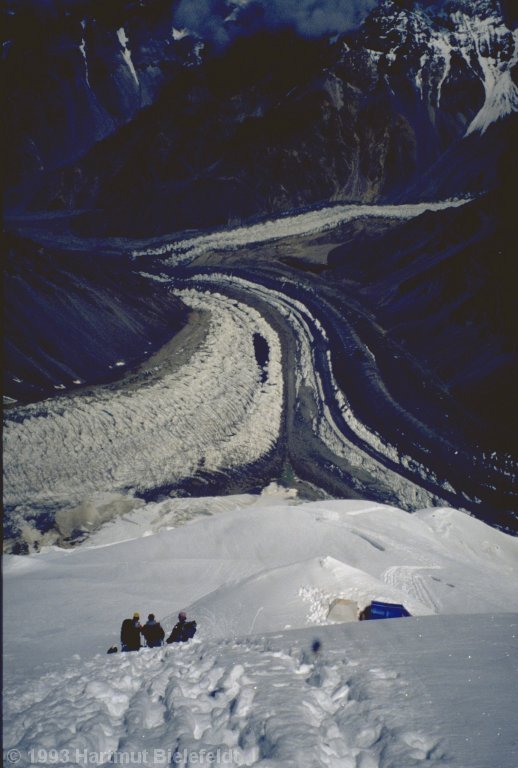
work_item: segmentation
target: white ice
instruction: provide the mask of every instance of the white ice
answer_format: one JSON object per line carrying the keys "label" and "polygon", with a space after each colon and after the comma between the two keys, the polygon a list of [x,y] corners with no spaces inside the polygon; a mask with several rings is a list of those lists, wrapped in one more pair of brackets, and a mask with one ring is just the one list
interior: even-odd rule
{"label": "white ice", "polygon": [[[491,124],[508,115],[518,111],[518,88],[512,79],[512,72],[518,62],[518,30],[511,32],[501,24],[496,24],[492,18],[471,20],[465,16],[466,36],[471,38],[478,62],[483,74],[483,82],[485,93],[485,100],[482,107],[467,128],[466,135],[476,132],[484,133]],[[500,52],[494,57],[489,55],[489,49],[503,43],[503,38],[508,35],[513,35],[513,50],[511,58],[506,55],[502,56]]]}
{"label": "white ice", "polygon": [[[86,51],[86,42],[84,36],[83,36],[80,43],[79,47],[83,58],[85,70],[85,79],[88,87],[90,87],[88,63]],[[86,22],[82,19],[81,25],[84,33],[86,26]]]}

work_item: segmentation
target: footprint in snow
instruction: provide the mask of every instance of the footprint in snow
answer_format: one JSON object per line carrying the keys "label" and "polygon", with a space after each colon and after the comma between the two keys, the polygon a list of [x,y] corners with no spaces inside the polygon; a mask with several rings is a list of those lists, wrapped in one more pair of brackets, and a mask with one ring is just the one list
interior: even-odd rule
{"label": "footprint in snow", "polygon": [[398,673],[392,670],[388,670],[380,668],[371,668],[370,672],[372,676],[379,680],[388,680],[386,681],[394,680],[398,678]]}
{"label": "footprint in snow", "polygon": [[429,759],[432,752],[436,749],[437,745],[434,740],[421,734],[414,732],[409,732],[402,735],[402,740],[411,748],[410,757],[421,761]]}

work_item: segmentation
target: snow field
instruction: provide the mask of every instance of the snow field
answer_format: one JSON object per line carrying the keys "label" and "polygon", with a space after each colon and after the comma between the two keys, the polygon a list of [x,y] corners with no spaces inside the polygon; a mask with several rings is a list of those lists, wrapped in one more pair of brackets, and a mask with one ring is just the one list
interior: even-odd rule
{"label": "snow field", "polygon": [[[51,748],[71,756],[70,764],[81,763],[85,754],[105,755],[107,759],[111,753],[141,755],[141,765],[158,765],[163,753],[220,753],[232,756],[232,765],[335,766],[376,766],[381,765],[372,750],[384,731],[392,753],[421,761],[436,747],[426,736],[415,733],[398,738],[384,728],[365,696],[396,680],[399,674],[377,669],[368,670],[368,678],[345,660],[327,663],[310,650],[303,653],[298,647],[286,651],[270,650],[268,640],[205,646],[196,641],[188,646],[106,660],[101,658],[67,671],[64,679],[48,675],[33,693],[22,698],[12,712],[15,718],[5,734],[7,743],[17,743],[27,756]],[[28,706],[36,727],[26,727]]]}
{"label": "snow field", "polygon": [[[86,658],[117,643],[121,619],[139,609],[142,617],[153,612],[169,632],[182,608],[199,621],[198,637],[205,641],[333,623],[328,617],[331,602],[337,598],[355,600],[361,609],[374,598],[406,604],[415,615],[517,611],[518,541],[462,513],[449,509],[436,509],[410,514],[389,506],[357,501],[323,501],[297,505],[273,489],[262,497],[229,497],[225,500],[193,499],[192,520],[184,510],[188,500],[169,500],[138,506],[102,526],[85,544],[70,550],[49,547],[36,556],[4,556],[4,661],[10,674],[26,676],[47,671],[77,653]],[[29,615],[31,630],[20,643],[16,628],[26,626]],[[54,621],[67,628],[65,633],[54,627]]]}
{"label": "snow field", "polygon": [[[266,768],[409,768],[445,765],[458,768],[487,768],[492,758],[500,768],[511,768],[517,752],[513,736],[513,716],[509,710],[500,711],[500,696],[506,704],[516,672],[510,659],[518,627],[516,615],[500,616],[434,617],[318,628],[216,643],[195,640],[187,644],[71,663],[58,672],[46,675],[25,691],[7,690],[5,746],[18,751],[21,768],[33,764],[32,755],[57,754],[52,763],[59,766],[135,764],[152,766],[210,764],[208,755],[220,756],[211,763]],[[496,670],[491,663],[494,656],[500,661]]]}
{"label": "snow field", "polygon": [[[366,502],[330,500],[297,505],[291,495],[274,486],[262,495],[196,500],[189,515],[187,499],[156,502],[133,508],[101,527],[85,544],[68,551],[53,546],[33,555],[4,557],[4,744],[8,761],[28,765],[86,766],[93,765],[241,765],[271,768],[407,768],[443,766],[450,768],[514,768],[517,759],[516,720],[518,602],[515,587],[518,570],[518,541],[460,512],[447,508],[427,509],[411,514],[388,506]],[[135,610],[154,612],[168,632],[181,608],[199,623],[196,638],[184,645],[106,655],[107,647],[117,642],[121,620]],[[338,597],[357,600],[360,608],[374,598],[403,602],[416,616],[391,621],[335,623],[328,616],[331,601]]]}

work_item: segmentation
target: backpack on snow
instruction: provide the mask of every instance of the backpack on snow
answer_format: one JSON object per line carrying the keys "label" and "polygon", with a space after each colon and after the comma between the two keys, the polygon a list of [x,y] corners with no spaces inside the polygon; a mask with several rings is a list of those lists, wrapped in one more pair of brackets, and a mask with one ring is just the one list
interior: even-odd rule
{"label": "backpack on snow", "polygon": [[123,622],[121,628],[121,642],[122,650],[138,650],[140,647],[140,624],[135,625],[135,620],[127,618]]}
{"label": "backpack on snow", "polygon": [[169,644],[177,642],[185,642],[194,637],[197,628],[196,621],[188,621],[184,622],[178,622],[174,627],[166,642]]}
{"label": "backpack on snow", "polygon": [[165,633],[159,622],[151,623],[146,623],[142,629],[142,633],[147,643],[148,647],[159,647],[162,643],[165,636]]}
{"label": "backpack on snow", "polygon": [[196,621],[192,620],[194,621],[185,622],[184,635],[185,640],[189,640],[195,635],[197,627]]}

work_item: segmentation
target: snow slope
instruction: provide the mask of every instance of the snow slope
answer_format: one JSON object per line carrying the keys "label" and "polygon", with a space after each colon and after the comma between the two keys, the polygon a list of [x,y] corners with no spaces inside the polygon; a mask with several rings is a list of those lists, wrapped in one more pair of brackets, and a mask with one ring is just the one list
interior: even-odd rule
{"label": "snow slope", "polygon": [[[179,608],[187,608],[201,618],[199,636],[208,639],[325,623],[330,601],[337,596],[357,600],[361,607],[375,598],[401,601],[416,614],[518,611],[518,598],[515,588],[518,565],[518,541],[462,513],[449,509],[436,509],[410,514],[392,507],[366,502],[333,500],[300,504],[273,494],[260,497],[229,497],[225,500],[194,499],[193,519],[183,522],[178,511],[188,500],[169,500],[141,506],[106,524],[83,545],[70,550],[51,547],[34,556],[5,556],[4,581],[6,633],[4,649],[10,670],[41,670],[76,653],[89,656],[117,642],[120,623],[127,613],[152,611],[170,627]],[[31,633],[20,643],[11,628],[22,626],[31,615]],[[54,620],[68,629],[56,646]]]}
{"label": "snow slope", "polygon": [[56,755],[55,765],[113,764],[168,765],[218,764],[292,768],[359,768],[429,766],[457,766],[464,768],[513,768],[517,758],[513,688],[517,670],[512,660],[518,626],[516,614],[494,616],[442,617],[319,628],[320,651],[312,653],[316,632],[309,630],[217,643],[192,642],[188,645],[75,662],[62,672],[46,676],[22,694],[9,689],[5,744],[21,754],[20,766],[30,765],[32,756]]}
{"label": "snow slope", "polygon": [[[8,764],[37,765],[177,765],[212,764],[302,767],[366,768],[435,765],[512,768],[518,758],[515,730],[518,541],[462,513],[444,507],[409,514],[388,506],[356,501],[327,501],[299,504],[292,494],[273,486],[260,495],[195,500],[175,499],[144,505],[127,503],[124,514],[105,524],[82,545],[69,551],[52,547],[32,556],[5,556],[4,577],[5,752]],[[169,631],[181,607],[198,620],[199,632],[191,643],[128,654],[104,655],[125,616],[138,609],[143,617],[152,610]],[[403,602],[415,616],[408,620],[336,624],[327,618],[331,601],[338,596],[356,600],[361,608],[375,598]],[[92,508],[116,500],[92,497]]]}
{"label": "snow slope", "polygon": [[[292,495],[274,487],[259,497],[249,496],[156,502],[132,509],[103,526],[84,544],[72,550],[49,548],[34,556],[5,556],[4,583],[5,746],[10,764],[101,765],[128,762],[144,765],[207,764],[363,768],[449,765],[464,768],[513,767],[518,756],[515,734],[518,541],[462,513],[444,507],[412,513],[368,502],[330,500],[301,504]],[[136,610],[155,613],[169,631],[181,607],[198,620],[199,633],[188,645],[106,656],[106,648],[116,642],[121,619]],[[338,596],[357,600],[360,607],[377,598],[403,602],[415,616],[411,619],[336,625],[327,618],[330,602]]]}

